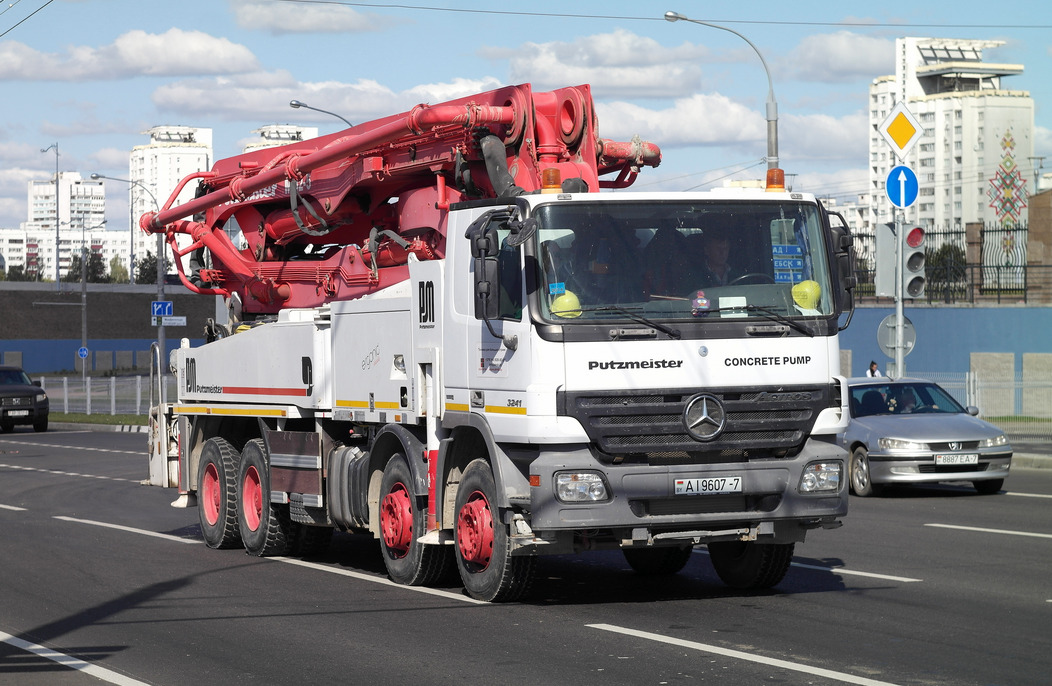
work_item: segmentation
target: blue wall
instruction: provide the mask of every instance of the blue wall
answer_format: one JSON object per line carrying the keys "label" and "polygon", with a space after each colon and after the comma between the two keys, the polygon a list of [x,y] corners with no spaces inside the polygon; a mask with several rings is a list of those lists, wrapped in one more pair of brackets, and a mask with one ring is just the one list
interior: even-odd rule
{"label": "blue wall", "polygon": [[[77,359],[77,352],[81,344],[79,339],[15,340],[0,340],[0,359],[5,352],[22,352],[22,367],[32,376],[64,370],[74,370]],[[113,352],[120,351],[149,352],[156,339],[88,339],[88,348],[93,354],[99,351]],[[139,371],[145,373],[149,368],[149,358],[145,355],[139,355],[137,361]],[[179,346],[181,338],[166,338],[166,350],[169,351]],[[191,339],[191,345],[198,346],[204,343],[204,339]],[[96,363],[97,368],[102,368],[102,364]],[[106,368],[112,368],[112,363]]]}
{"label": "blue wall", "polygon": [[[1052,353],[1052,308],[1007,306],[993,307],[907,307],[903,313],[913,323],[916,333],[916,345],[904,361],[907,372],[966,372],[970,370],[970,352],[1015,353],[1016,372],[1022,372],[1022,353]],[[881,351],[877,341],[877,329],[883,318],[895,314],[892,308],[857,308],[849,327],[841,333],[840,348],[852,351],[852,369],[841,372],[863,376],[870,360],[875,360],[883,371],[891,360]]]}

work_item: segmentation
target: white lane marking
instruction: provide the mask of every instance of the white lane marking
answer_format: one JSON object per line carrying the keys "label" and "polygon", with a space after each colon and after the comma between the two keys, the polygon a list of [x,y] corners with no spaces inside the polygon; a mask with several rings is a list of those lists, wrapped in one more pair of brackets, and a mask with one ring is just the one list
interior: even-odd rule
{"label": "white lane marking", "polygon": [[833,573],[860,576],[908,583],[915,582],[922,582],[922,579],[890,575],[868,572],[852,570],[836,567],[811,565],[793,562],[791,566],[809,569],[832,572]]}
{"label": "white lane marking", "polygon": [[149,686],[145,683],[119,673],[48,648],[40,645],[23,640],[4,632],[0,630],[0,641],[62,665],[85,673],[103,681],[120,686]]}
{"label": "white lane marking", "polygon": [[1030,493],[1008,492],[1003,493],[1006,495],[1022,497],[1043,498],[1052,498],[1052,494],[1040,494]]}
{"label": "white lane marking", "polygon": [[[294,558],[275,557],[262,559],[270,561],[281,562],[348,577],[373,583],[395,587],[399,589],[432,595],[454,600],[475,604],[487,605],[488,603],[474,599],[459,593],[430,588],[406,586],[395,583],[385,578],[304,561]],[[163,539],[186,544],[199,544],[204,542],[197,539],[190,539],[136,528],[65,516],[54,516],[59,520],[108,528]]]}
{"label": "white lane marking", "polygon": [[54,518],[58,520],[84,524],[123,531],[153,537],[159,538],[175,542],[187,544],[199,544],[203,542],[196,539],[191,539],[130,527],[102,522],[65,516],[55,516]]}
{"label": "white lane marking", "polygon": [[119,477],[115,477],[85,474],[80,473],[18,465],[0,464],[0,468],[4,468],[16,470],[37,472],[63,476],[68,476],[82,478],[91,478],[131,483],[139,483],[139,480],[130,479]]}
{"label": "white lane marking", "polygon": [[933,523],[927,523],[923,526],[938,528],[943,528],[986,533],[993,533],[1007,535],[1011,535],[1052,539],[1052,534],[1048,534],[1031,532],[975,527]]}
{"label": "white lane marking", "polygon": [[862,686],[895,686],[890,683],[803,664],[753,654],[715,646],[607,624],[586,624],[587,627],[663,643],[728,657],[762,664],[783,669],[795,671]]}
{"label": "white lane marking", "polygon": [[97,448],[39,443],[24,441],[2,440],[3,444],[19,445],[24,446],[42,448],[49,448],[93,452],[100,452],[109,454],[130,455],[141,456],[145,455],[147,451],[126,451],[114,450],[106,448]]}
{"label": "white lane marking", "polygon": [[398,588],[398,589],[433,595],[448,599],[461,601],[473,604],[488,605],[486,601],[481,601],[459,593],[430,588],[397,584],[389,579],[308,562],[294,558],[277,557],[269,559],[274,561],[308,568],[349,577],[360,580]]}
{"label": "white lane marking", "polygon": [[[792,562],[791,566],[808,569],[831,572],[833,573],[868,577],[885,580],[905,582],[920,582],[924,580],[920,579],[868,572],[851,570],[838,567],[811,565],[802,563]],[[698,554],[709,555],[708,551],[704,549],[696,549],[693,551]]]}
{"label": "white lane marking", "polygon": [[20,507],[0,504],[0,509],[4,509],[14,511],[26,511],[26,509]]}

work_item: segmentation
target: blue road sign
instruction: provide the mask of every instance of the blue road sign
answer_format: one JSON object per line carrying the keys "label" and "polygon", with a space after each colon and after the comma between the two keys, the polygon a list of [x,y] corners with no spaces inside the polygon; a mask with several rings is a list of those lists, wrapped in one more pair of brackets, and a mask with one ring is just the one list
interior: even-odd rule
{"label": "blue road sign", "polygon": [[917,199],[919,191],[918,179],[913,169],[900,165],[893,168],[887,176],[885,186],[886,194],[890,202],[898,208],[906,208],[911,206]]}
{"label": "blue road sign", "polygon": [[89,352],[88,348],[84,347],[80,347],[78,350],[78,355],[80,359],[87,359]]}
{"label": "blue road sign", "polygon": [[151,306],[151,316],[173,316],[174,312],[173,301],[152,301]]}

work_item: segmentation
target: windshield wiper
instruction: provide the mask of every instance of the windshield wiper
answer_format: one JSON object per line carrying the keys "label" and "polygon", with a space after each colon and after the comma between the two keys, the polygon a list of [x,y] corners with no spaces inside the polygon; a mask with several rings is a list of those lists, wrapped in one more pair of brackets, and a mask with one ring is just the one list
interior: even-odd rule
{"label": "windshield wiper", "polygon": [[757,305],[749,304],[744,309],[749,312],[756,312],[761,314],[764,318],[784,324],[810,337],[814,337],[815,334],[809,329],[798,322],[792,319],[774,311]]}
{"label": "windshield wiper", "polygon": [[670,328],[664,325],[650,319],[638,313],[617,305],[600,305],[602,306],[582,307],[580,308],[582,312],[601,312],[608,311],[622,314],[635,321],[667,335],[673,339],[681,339],[681,333],[679,330]]}

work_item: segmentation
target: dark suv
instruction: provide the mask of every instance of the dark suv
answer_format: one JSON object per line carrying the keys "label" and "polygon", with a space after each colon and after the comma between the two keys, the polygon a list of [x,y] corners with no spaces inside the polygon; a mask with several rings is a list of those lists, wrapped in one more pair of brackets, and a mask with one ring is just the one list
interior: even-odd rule
{"label": "dark suv", "polygon": [[10,432],[16,424],[31,424],[36,432],[44,432],[48,429],[49,406],[48,398],[39,381],[35,382],[19,367],[11,366],[0,366],[0,432]]}

